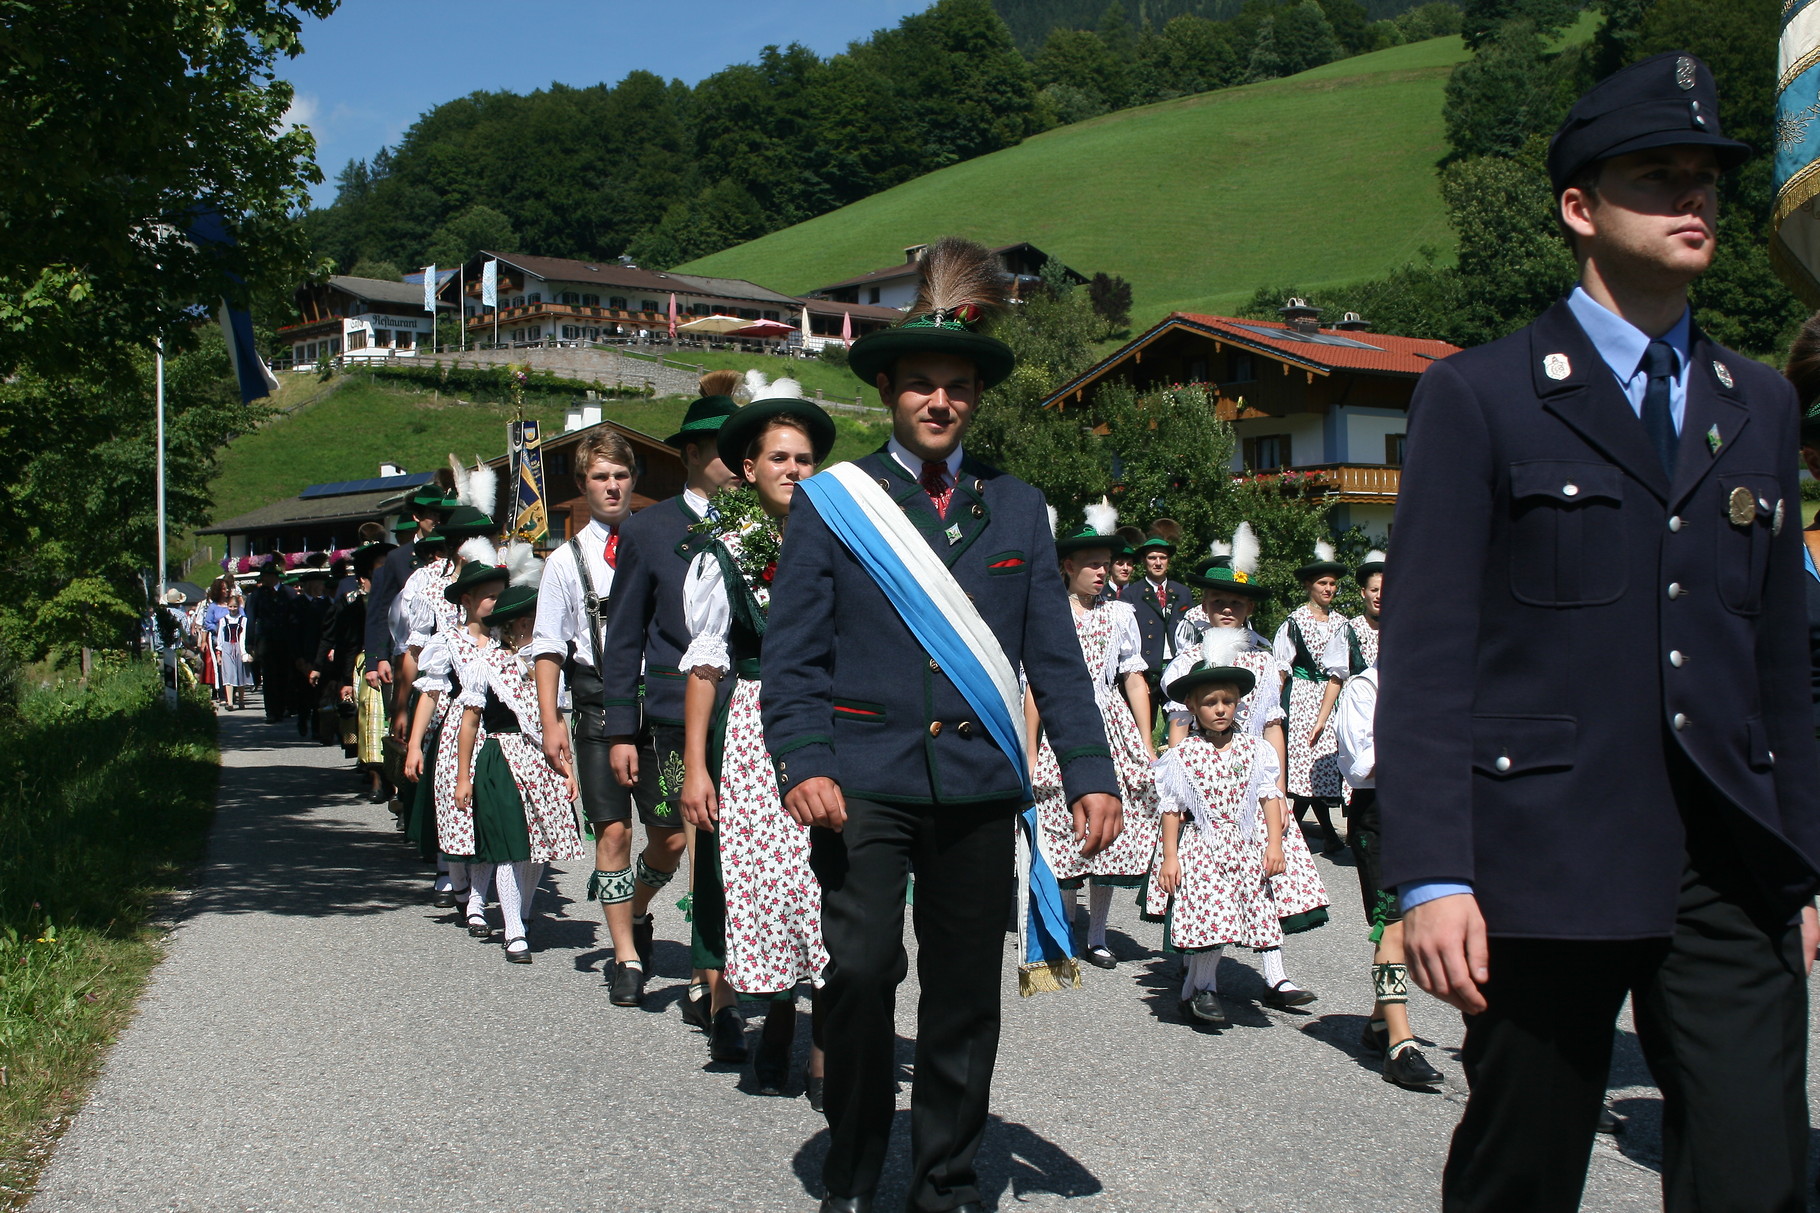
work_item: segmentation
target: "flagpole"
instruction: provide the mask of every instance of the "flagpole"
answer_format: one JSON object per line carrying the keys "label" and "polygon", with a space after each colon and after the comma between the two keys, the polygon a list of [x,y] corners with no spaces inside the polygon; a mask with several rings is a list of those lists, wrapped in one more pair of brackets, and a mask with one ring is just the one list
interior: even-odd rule
{"label": "flagpole", "polygon": [[157,542],[157,578],[158,604],[155,610],[161,608],[167,589],[166,489],[165,476],[165,409],[164,364],[161,338],[155,341],[156,474],[155,479]]}
{"label": "flagpole", "polygon": [[459,315],[458,336],[460,353],[465,354],[465,262],[458,269],[458,285]]}

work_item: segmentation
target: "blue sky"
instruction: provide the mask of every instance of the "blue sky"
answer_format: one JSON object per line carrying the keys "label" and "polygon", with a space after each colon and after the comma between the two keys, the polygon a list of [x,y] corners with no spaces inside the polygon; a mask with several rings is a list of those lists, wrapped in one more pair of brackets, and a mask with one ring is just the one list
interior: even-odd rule
{"label": "blue sky", "polygon": [[528,92],[555,82],[575,86],[614,83],[636,68],[692,83],[732,63],[753,61],[764,45],[800,42],[826,57],[928,5],[932,0],[793,0],[756,3],[737,0],[667,0],[655,4],[626,0],[439,0],[400,4],[395,0],[347,0],[326,20],[306,19],[302,36],[305,53],[278,70],[297,90],[290,118],[313,131],[325,182],[313,192],[319,206],[333,201],[335,176],[350,158],[370,158],[380,147],[394,145],[422,113],[441,102],[478,90]]}

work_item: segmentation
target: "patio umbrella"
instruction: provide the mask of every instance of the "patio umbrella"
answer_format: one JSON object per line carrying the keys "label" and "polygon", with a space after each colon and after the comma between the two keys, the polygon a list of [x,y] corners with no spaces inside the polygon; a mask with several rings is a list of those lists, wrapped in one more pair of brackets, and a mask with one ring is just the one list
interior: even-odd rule
{"label": "patio umbrella", "polygon": [[744,327],[731,331],[728,335],[736,337],[755,338],[778,338],[786,336],[797,331],[795,326],[778,321],[760,320],[746,323]]}
{"label": "patio umbrella", "polygon": [[696,334],[729,334],[758,322],[739,317],[719,314],[715,314],[696,318],[676,326],[678,331]]}

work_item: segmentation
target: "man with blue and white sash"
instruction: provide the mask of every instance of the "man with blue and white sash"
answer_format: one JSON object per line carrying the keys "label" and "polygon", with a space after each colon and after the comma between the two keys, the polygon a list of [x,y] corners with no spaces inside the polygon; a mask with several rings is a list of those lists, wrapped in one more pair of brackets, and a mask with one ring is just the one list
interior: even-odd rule
{"label": "man with blue and white sash", "polygon": [[[772,587],[763,718],[785,806],[812,833],[812,862],[823,889],[824,938],[831,958],[816,1014],[827,1053],[825,1095],[830,1132],[822,1210],[843,1213],[872,1209],[894,1111],[895,990],[908,970],[901,936],[907,877],[914,868],[920,985],[908,1208],[923,1213],[981,1208],[974,1161],[985,1126],[999,1031],[1004,928],[1012,907],[1015,829],[1029,793],[1016,671],[1026,675],[1072,803],[1083,853],[1095,853],[1116,838],[1122,821],[1116,778],[1062,585],[1044,499],[1032,486],[964,456],[961,445],[981,392],[1011,372],[1010,348],[971,327],[997,300],[987,297],[1002,279],[983,248],[945,239],[925,253],[922,290],[906,324],[861,338],[849,356],[856,374],[876,387],[893,415],[893,437],[884,449],[802,483]],[[1064,925],[1050,931],[1043,955],[1071,967],[1066,951]],[[1031,882],[1037,909],[1060,907]]]}

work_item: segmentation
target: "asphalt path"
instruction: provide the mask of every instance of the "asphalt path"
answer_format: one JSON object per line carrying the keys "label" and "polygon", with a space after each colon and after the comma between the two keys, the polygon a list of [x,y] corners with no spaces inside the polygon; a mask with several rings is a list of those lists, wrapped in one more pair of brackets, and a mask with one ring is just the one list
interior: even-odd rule
{"label": "asphalt path", "polygon": [[[814,1210],[827,1131],[800,1093],[807,1020],[799,1016],[797,1074],[791,1097],[759,1097],[748,1069],[717,1065],[677,1013],[688,975],[687,927],[671,896],[659,902],[656,972],[642,1010],[610,1007],[605,986],[611,951],[597,908],[585,901],[586,864],[549,874],[539,898],[532,965],[516,967],[427,902],[430,876],[334,748],[300,743],[291,725],[266,725],[255,710],[221,716],[223,771],[211,850],[134,1020],[49,1165],[30,1210],[574,1210],[579,1213]],[[1248,954],[1225,959],[1219,977],[1232,1026],[1213,1034],[1178,1021],[1174,963],[1124,894],[1112,912],[1115,971],[1088,969],[1083,990],[1018,999],[1008,935],[1004,1030],[981,1169],[988,1207],[1078,1211],[1175,1210],[1370,1213],[1437,1208],[1440,1165],[1464,1100],[1458,1016],[1417,992],[1411,1003],[1417,1030],[1446,1082],[1431,1094],[1393,1088],[1356,1044],[1369,1004],[1369,953],[1354,871],[1342,860],[1317,859],[1333,903],[1333,921],[1288,943],[1290,975],[1322,997],[1303,1012],[1261,1006],[1262,981]],[[1594,1146],[1585,1210],[1659,1208],[1659,1101],[1625,1023],[1611,1082],[1625,1131]],[[907,1114],[917,982],[913,970],[899,997],[899,1058],[906,1079],[880,1209],[900,1208],[907,1170]]]}

